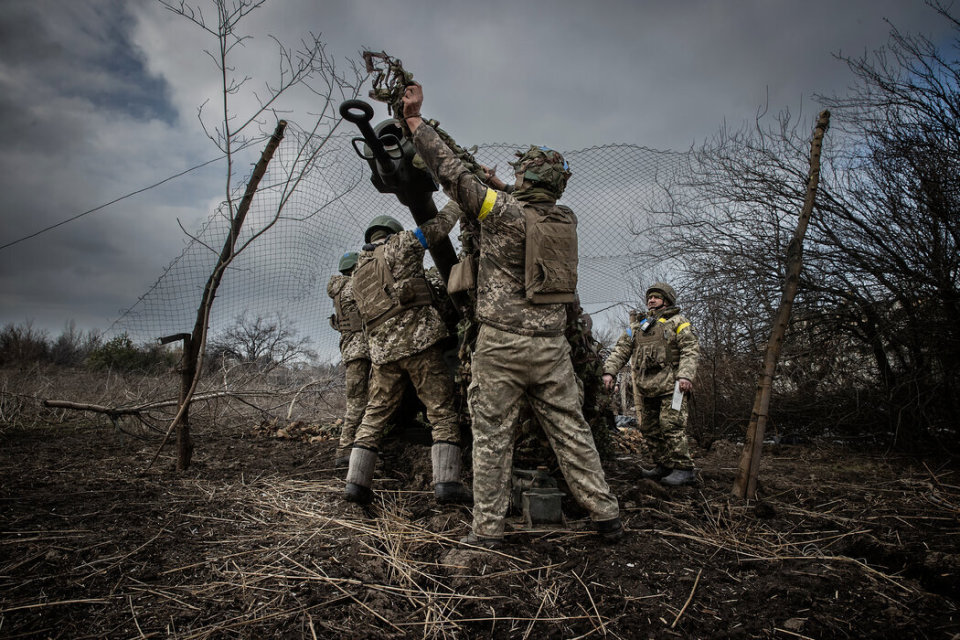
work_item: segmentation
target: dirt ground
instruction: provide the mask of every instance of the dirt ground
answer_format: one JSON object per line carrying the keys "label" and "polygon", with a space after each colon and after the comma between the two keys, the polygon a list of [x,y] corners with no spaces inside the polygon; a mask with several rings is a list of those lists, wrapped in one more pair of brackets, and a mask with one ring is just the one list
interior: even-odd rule
{"label": "dirt ground", "polygon": [[671,490],[638,478],[639,461],[630,434],[620,437],[619,454],[607,464],[608,479],[619,498],[628,534],[618,545],[602,545],[588,530],[584,512],[565,502],[566,525],[556,530],[526,530],[516,517],[502,553],[469,551],[456,545],[472,518],[467,507],[436,507],[431,496],[428,447],[394,441],[378,470],[376,505],[366,510],[340,500],[344,471],[331,468],[334,441],[286,437],[247,426],[194,429],[197,447],[190,470],[176,473],[169,446],[152,469],[143,471],[156,451],[157,440],[119,439],[112,429],[80,423],[69,426],[0,427],[0,638],[772,638],[960,638],[960,482],[956,461],[899,457],[817,445],[767,448],[761,473],[761,500],[746,505],[729,499],[740,447],[724,440],[696,453],[703,484]]}

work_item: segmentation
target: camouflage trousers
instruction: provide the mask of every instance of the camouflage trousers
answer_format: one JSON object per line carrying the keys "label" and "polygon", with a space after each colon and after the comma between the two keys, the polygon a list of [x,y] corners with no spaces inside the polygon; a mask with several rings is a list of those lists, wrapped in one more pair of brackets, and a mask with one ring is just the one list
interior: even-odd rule
{"label": "camouflage trousers", "polygon": [[361,423],[356,433],[354,445],[376,450],[387,423],[401,402],[408,376],[426,410],[426,416],[432,428],[432,441],[459,444],[460,438],[459,422],[454,403],[454,387],[451,374],[444,361],[440,347],[435,344],[422,351],[393,362],[372,365],[367,406]]}
{"label": "camouflage trousers", "polygon": [[345,363],[346,406],[339,445],[340,449],[346,449],[352,446],[357,429],[361,422],[367,405],[368,393],[368,382],[371,364],[370,360],[365,358],[358,358]]}
{"label": "camouflage trousers", "polygon": [[672,409],[672,394],[653,397],[643,397],[640,421],[640,429],[653,462],[666,468],[692,469],[694,464],[689,448],[685,431],[688,413],[688,399],[685,393],[680,411]]}
{"label": "camouflage trousers", "polygon": [[474,435],[473,461],[474,491],[473,531],[477,536],[502,537],[504,533],[504,519],[508,510],[514,442],[522,397],[526,395],[533,411],[558,459],[561,470],[574,497],[589,512],[595,521],[608,520],[619,516],[619,505],[606,483],[591,431],[582,414],[582,396],[572,366],[569,343],[564,337],[535,337],[516,335],[482,324],[472,362],[472,379],[467,393]]}

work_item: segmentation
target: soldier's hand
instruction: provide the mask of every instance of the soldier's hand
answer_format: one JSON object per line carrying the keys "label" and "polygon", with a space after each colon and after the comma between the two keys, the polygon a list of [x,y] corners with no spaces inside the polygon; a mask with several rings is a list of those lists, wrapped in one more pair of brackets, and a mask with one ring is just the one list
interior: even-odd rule
{"label": "soldier's hand", "polygon": [[602,378],[604,386],[607,390],[612,389],[614,385],[615,379],[611,374],[603,374]]}
{"label": "soldier's hand", "polygon": [[423,101],[423,94],[421,85],[417,83],[412,83],[406,87],[402,100],[403,108],[403,114],[404,118],[420,116],[420,112]]}
{"label": "soldier's hand", "polygon": [[487,185],[496,190],[503,190],[506,186],[504,182],[496,175],[496,164],[492,168],[481,164],[481,168],[483,169]]}
{"label": "soldier's hand", "polygon": [[685,378],[679,378],[679,388],[681,392],[688,393],[693,390],[693,382]]}

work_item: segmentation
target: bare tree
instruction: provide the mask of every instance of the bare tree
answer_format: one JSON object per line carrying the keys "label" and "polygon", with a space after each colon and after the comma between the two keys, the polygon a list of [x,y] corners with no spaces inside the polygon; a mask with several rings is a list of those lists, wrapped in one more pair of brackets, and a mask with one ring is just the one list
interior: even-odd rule
{"label": "bare tree", "polygon": [[234,323],[211,341],[209,349],[213,358],[232,359],[239,363],[252,364],[262,374],[297,360],[307,360],[316,356],[309,348],[310,340],[305,337],[298,337],[298,332],[290,319],[278,312],[267,318],[261,316],[251,317],[245,313],[236,317]]}
{"label": "bare tree", "polygon": [[[906,425],[914,430],[907,437],[950,438],[956,444],[955,416],[960,407],[960,332],[956,320],[960,311],[960,69],[960,62],[926,37],[903,33],[893,28],[889,45],[871,56],[842,59],[860,80],[851,95],[823,100],[843,118],[845,133],[860,144],[850,145],[837,174],[837,196],[824,202],[827,215],[819,230],[830,277],[816,289],[839,300],[837,313],[845,316],[871,354],[890,408],[890,425],[898,435]],[[953,51],[960,43],[960,21],[938,2],[927,4],[954,28]]]}
{"label": "bare tree", "polygon": [[[342,121],[337,110],[339,103],[357,96],[365,75],[354,65],[341,74],[318,36],[312,35],[295,49],[286,47],[274,37],[278,55],[277,77],[259,87],[251,87],[252,79],[234,68],[232,55],[250,39],[239,29],[245,17],[264,6],[266,0],[211,0],[208,4],[157,0],[162,6],[203,30],[216,45],[205,52],[213,63],[220,81],[216,125],[208,126],[204,118],[205,102],[198,112],[205,133],[226,157],[225,198],[219,213],[228,225],[227,237],[221,249],[209,248],[217,257],[199,303],[196,323],[191,334],[178,334],[167,339],[184,339],[184,358],[180,410],[167,431],[167,436],[178,426],[178,468],[187,468],[192,450],[188,424],[185,420],[191,399],[196,390],[202,368],[212,305],[221,280],[229,266],[239,254],[271,229],[281,218],[285,207],[305,176],[315,169],[325,146]],[[241,230],[247,211],[287,124],[276,116],[285,109],[284,99],[301,90],[311,97],[312,123],[300,129],[293,160],[282,164],[271,182],[276,204],[271,214],[257,223],[257,228]],[[240,151],[265,139],[272,128],[273,133],[242,195],[235,188],[235,164]],[[204,14],[204,7],[209,7],[213,10]],[[253,106],[242,112],[245,104]],[[195,243],[201,240],[191,235]]]}
{"label": "bare tree", "polygon": [[[960,330],[955,320],[960,310],[960,72],[960,63],[925,38],[893,30],[888,46],[874,55],[842,59],[858,80],[848,96],[820,100],[831,109],[835,134],[824,160],[817,206],[808,231],[793,320],[785,336],[772,416],[819,430],[851,429],[902,444],[936,437],[943,445],[958,438],[954,424],[960,380]],[[762,114],[753,129],[721,132],[693,153],[679,188],[670,188],[667,207],[647,213],[648,224],[640,231],[653,240],[646,260],[675,259],[688,311],[704,330],[703,351],[713,364],[700,373],[713,375],[717,394],[743,391],[725,386],[732,376],[753,378],[759,370],[763,343],[787,275],[784,259],[806,186],[807,125],[783,112],[771,126]],[[931,7],[960,31],[959,22],[941,5]],[[790,398],[798,411],[786,414]]]}

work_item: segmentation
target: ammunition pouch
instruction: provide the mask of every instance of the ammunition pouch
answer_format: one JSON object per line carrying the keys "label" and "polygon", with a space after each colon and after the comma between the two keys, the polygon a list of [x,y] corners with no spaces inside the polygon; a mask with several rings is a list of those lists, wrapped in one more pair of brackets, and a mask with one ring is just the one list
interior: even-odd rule
{"label": "ammunition pouch", "polygon": [[477,267],[473,256],[468,254],[463,257],[460,262],[453,265],[450,272],[447,285],[447,290],[448,294],[452,294],[464,291],[473,290],[476,286],[476,275]]}
{"label": "ammunition pouch", "polygon": [[334,297],[334,301],[335,313],[330,316],[330,326],[341,333],[351,333],[358,332],[363,330],[362,320],[358,311],[352,308],[345,312],[342,305],[342,289]]}

